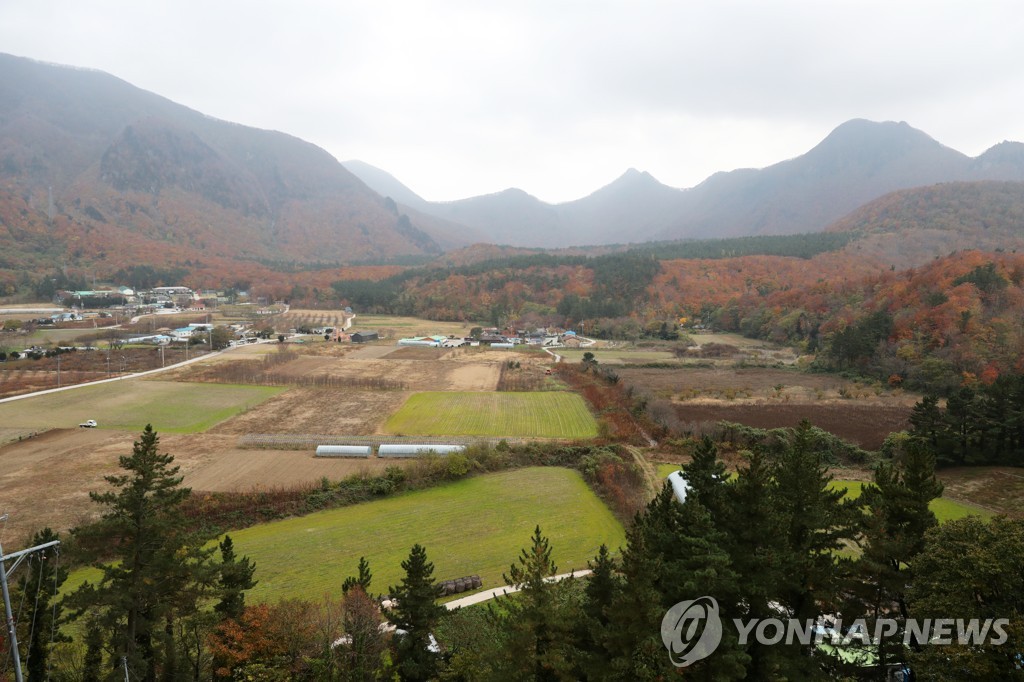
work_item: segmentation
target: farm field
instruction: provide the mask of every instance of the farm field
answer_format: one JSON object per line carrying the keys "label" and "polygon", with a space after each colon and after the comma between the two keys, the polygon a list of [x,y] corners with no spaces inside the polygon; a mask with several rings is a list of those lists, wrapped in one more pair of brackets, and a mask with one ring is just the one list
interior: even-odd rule
{"label": "farm field", "polygon": [[988,466],[982,467],[958,467],[941,470],[938,475],[945,487],[945,495],[969,501],[997,513],[1003,513],[1015,518],[1024,518],[1024,472],[1020,468]]}
{"label": "farm field", "polygon": [[339,595],[343,578],[354,573],[360,556],[368,558],[374,576],[370,591],[384,593],[402,578],[400,565],[415,542],[426,547],[428,559],[435,564],[434,576],[438,581],[479,574],[486,589],[503,585],[502,576],[527,544],[536,524],[549,537],[559,572],[584,569],[603,542],[614,551],[624,544],[624,529],[602,502],[591,492],[577,472],[556,468],[529,468],[480,476],[405,495],[261,525],[231,533],[237,553],[254,559],[259,584],[249,593],[251,602],[270,601],[288,597],[318,599],[325,594]]}
{"label": "farm field", "polygon": [[101,429],[126,430],[139,434],[148,422],[159,432],[190,433],[203,431],[279,393],[284,389],[273,387],[239,386],[212,384],[193,384],[180,382],[128,380],[78,388],[73,390],[33,397],[0,405],[0,423],[7,427],[51,428],[73,427],[89,418],[97,420]]}
{"label": "farm field", "polygon": [[866,450],[878,450],[889,433],[909,428],[910,407],[861,404],[855,401],[821,403],[749,403],[738,405],[681,404],[676,406],[676,412],[681,420],[690,423],[711,423],[721,421],[735,422],[751,427],[767,429],[783,427],[796,427],[803,419]]}
{"label": "farm field", "polygon": [[620,364],[671,361],[675,361],[676,357],[674,353],[668,350],[635,349],[629,348],[595,348],[563,349],[554,349],[560,355],[568,362],[580,362],[586,352],[592,352],[599,363],[608,364]]}
{"label": "farm field", "polygon": [[185,476],[184,484],[198,491],[225,492],[248,492],[256,490],[288,489],[316,484],[322,479],[338,480],[357,474],[379,474],[389,466],[405,466],[413,460],[327,458],[315,458],[313,451],[238,449],[230,443],[212,453],[203,452],[200,443],[195,442],[177,447],[184,464]]}
{"label": "farm field", "polygon": [[433,335],[437,334],[446,336],[450,335],[465,336],[474,325],[472,323],[433,321],[410,317],[364,314],[358,314],[353,322],[352,330],[363,330],[380,331],[392,338]]}
{"label": "farm field", "polygon": [[618,373],[623,380],[646,388],[655,395],[689,403],[726,401],[734,405],[742,401],[761,402],[769,399],[783,403],[800,402],[816,402],[832,400],[847,402],[854,400],[873,403],[912,406],[921,396],[900,389],[864,384],[833,375],[805,373],[795,369],[756,367],[712,367],[646,368],[623,367]]}
{"label": "farm field", "polygon": [[371,435],[379,432],[386,417],[397,409],[407,397],[408,393],[397,391],[345,391],[311,388],[292,388],[212,428],[210,433],[239,435],[261,433],[327,434],[332,435]]}
{"label": "farm field", "polygon": [[[469,353],[467,349],[444,350],[431,348],[399,348],[391,344],[370,344],[354,347],[346,344],[312,343],[307,345],[284,344],[287,353],[286,362],[276,362],[269,368],[256,367],[254,373],[270,372],[286,384],[301,385],[312,380],[320,380],[343,390],[378,387],[366,384],[375,381],[383,387],[417,390],[492,391],[497,388],[502,363],[513,357],[527,361],[528,356],[487,351]],[[218,374],[229,371],[204,363],[177,370],[171,377],[181,381],[215,381]],[[239,355],[238,360],[258,361],[258,356]],[[249,348],[228,351],[223,358]],[[272,352],[262,357],[274,357]]]}
{"label": "farm field", "polygon": [[272,317],[276,330],[284,331],[302,326],[314,327],[342,327],[350,316],[339,310],[325,310],[290,309],[287,313]]}
{"label": "farm field", "polygon": [[[77,428],[55,429],[24,439],[0,446],[0,486],[3,511],[10,513],[4,537],[21,540],[46,525],[61,531],[95,516],[97,508],[88,497],[89,491],[102,491],[108,488],[103,476],[119,473],[118,457],[130,454],[133,442],[141,433]],[[371,459],[316,458],[310,450],[254,450],[237,447],[237,436],[211,434],[160,434],[160,451],[172,454],[187,487],[199,493],[206,491],[243,492],[315,485],[324,477],[334,480],[361,473],[374,473],[389,465],[405,466],[408,462]]]}
{"label": "farm field", "polygon": [[776,368],[632,368],[627,366],[617,370],[623,382],[672,401],[678,419],[696,433],[718,421],[729,421],[757,428],[794,427],[803,419],[865,449],[877,450],[889,433],[908,428],[908,417],[919,396],[897,389],[860,383],[829,375],[804,373],[796,370]]}
{"label": "farm field", "polygon": [[545,392],[513,393],[428,392],[414,393],[403,406],[386,421],[384,428],[390,434],[431,436],[456,435],[581,439],[595,437],[598,425],[580,396],[572,392]]}
{"label": "farm field", "polygon": [[28,334],[15,336],[17,343],[12,345],[25,344],[21,347],[27,347],[33,345],[40,345],[44,346],[48,344],[67,345],[82,337],[95,336],[103,333],[103,328],[70,328],[64,329],[40,327]]}

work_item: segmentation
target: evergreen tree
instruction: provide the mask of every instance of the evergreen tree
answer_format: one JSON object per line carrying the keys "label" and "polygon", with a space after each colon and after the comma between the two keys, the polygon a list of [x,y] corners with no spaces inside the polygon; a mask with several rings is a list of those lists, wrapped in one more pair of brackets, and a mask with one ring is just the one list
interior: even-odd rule
{"label": "evergreen tree", "polygon": [[245,607],[245,591],[253,588],[258,582],[253,577],[256,566],[246,555],[237,560],[230,535],[225,535],[224,540],[218,543],[221,554],[221,562],[217,568],[219,572],[218,583],[219,601],[214,607],[215,612],[219,614],[222,619],[239,619]]}
{"label": "evergreen tree", "polygon": [[627,530],[627,543],[621,558],[622,588],[613,599],[613,606],[609,614],[608,637],[603,641],[610,664],[607,673],[593,678],[623,682],[657,680],[682,676],[679,670],[672,666],[660,635],[660,629],[665,610],[662,604],[662,597],[655,585],[660,581],[662,562],[659,556],[648,549],[642,528],[643,516],[638,514],[633,526]]}
{"label": "evergreen tree", "polygon": [[95,617],[91,616],[85,621],[85,641],[86,649],[83,662],[82,677],[82,682],[99,682],[103,675],[103,653],[104,643],[103,630]]}
{"label": "evergreen tree", "polygon": [[861,499],[871,513],[865,517],[864,548],[855,568],[858,579],[852,583],[852,589],[861,603],[846,610],[847,613],[867,616],[870,626],[878,618],[897,618],[901,629],[884,642],[878,652],[883,666],[895,655],[899,661],[902,657],[902,625],[909,616],[906,595],[907,586],[913,584],[916,559],[924,548],[926,531],[937,526],[937,519],[928,506],[931,501],[941,496],[943,485],[935,478],[935,458],[927,443],[917,438],[910,440],[900,460],[893,462],[880,462],[875,470],[873,483],[864,486]]}
{"label": "evergreen tree", "polygon": [[[26,639],[19,635],[19,644],[27,648],[27,655],[23,655],[29,682],[40,682],[49,678],[49,646],[52,641],[70,641],[59,633],[62,618],[62,605],[53,603],[68,574],[67,569],[59,566],[58,550],[54,547],[27,555],[19,586],[20,592],[32,607],[32,615]],[[47,527],[33,536],[31,546],[37,546],[59,539],[59,535]]]}
{"label": "evergreen tree", "polygon": [[369,595],[369,590],[372,579],[372,574],[368,560],[364,557],[360,557],[359,563],[357,568],[358,576],[350,576],[346,577],[342,584],[342,588],[343,594],[347,594],[349,590],[356,586],[360,587],[365,594]]}
{"label": "evergreen tree", "polygon": [[939,456],[950,463],[955,464],[963,464],[967,462],[972,450],[972,441],[977,425],[974,408],[975,392],[970,387],[962,387],[947,399],[944,421],[946,441],[940,444]]}
{"label": "evergreen tree", "polygon": [[[748,454],[746,465],[738,471],[735,482],[726,488],[726,510],[718,525],[724,532],[723,545],[731,560],[731,566],[739,576],[739,607],[743,618],[760,620],[779,617],[773,606],[784,582],[783,558],[785,554],[783,542],[783,519],[776,506],[776,490],[768,457],[763,451]],[[786,653],[782,647],[762,645],[752,638],[747,645],[746,651],[749,656],[748,675],[751,679],[767,679],[775,677],[780,658]]]}
{"label": "evergreen tree", "polygon": [[[731,568],[729,556],[723,548],[724,534],[716,528],[710,514],[694,496],[681,504],[675,500],[670,486],[666,484],[658,495],[638,518],[627,536],[628,543],[622,558],[624,583],[621,595],[612,611],[611,634],[607,640],[611,653],[615,679],[658,679],[682,674],[672,663],[660,635],[664,615],[677,603],[707,596],[713,597],[719,605],[721,618],[738,615],[739,577]],[[721,644],[711,656],[686,668],[686,678],[704,680],[729,680],[743,678],[748,657],[737,645],[735,630],[724,628]]]}
{"label": "evergreen tree", "polygon": [[112,634],[110,644],[116,666],[125,658],[132,674],[141,680],[155,681],[162,663],[173,668],[175,650],[172,625],[175,619],[195,611],[199,597],[199,584],[212,579],[205,571],[209,552],[201,549],[200,539],[190,533],[180,511],[180,504],[190,495],[190,489],[181,487],[182,480],[171,455],[158,453],[159,438],[148,424],[130,454],[120,458],[120,465],[127,473],[104,477],[114,490],[102,493],[90,492],[90,498],[107,509],[95,530],[111,543],[114,562],[97,564],[103,575],[98,585],[86,583],[73,594],[73,601],[78,612],[96,609],[101,627]]}
{"label": "evergreen tree", "polygon": [[682,467],[689,489],[687,495],[694,497],[717,518],[723,510],[722,499],[723,487],[730,477],[724,462],[719,459],[717,447],[709,436],[704,436],[697,444],[694,450],[691,462]]}
{"label": "evergreen tree", "polygon": [[[838,551],[858,537],[861,515],[858,501],[844,499],[844,491],[830,489],[831,477],[820,453],[811,444],[810,424],[804,420],[796,430],[793,444],[778,455],[772,467],[775,482],[774,497],[782,526],[780,567],[783,578],[776,600],[788,611],[789,616],[805,623],[824,613],[833,613],[838,610],[839,598],[844,586],[841,577],[847,572],[849,560],[837,558]],[[810,657],[810,650],[802,647],[799,651],[787,652],[784,661],[786,667],[779,672],[782,677],[810,679],[821,674],[820,669]]]}
{"label": "evergreen tree", "polygon": [[553,582],[547,580],[557,573],[557,568],[551,558],[551,546],[538,525],[531,539],[531,546],[522,550],[517,563],[511,565],[508,573],[502,576],[505,582],[519,589],[518,593],[500,599],[490,610],[490,619],[504,631],[504,643],[496,667],[500,677],[511,679],[531,679],[537,681],[577,679],[573,664],[575,657],[571,643],[572,620],[568,616],[567,581]]}
{"label": "evergreen tree", "polygon": [[912,434],[926,441],[935,449],[939,448],[941,434],[943,433],[943,418],[942,411],[938,406],[938,397],[933,395],[927,395],[915,404],[908,419],[912,427]]}
{"label": "evergreen tree", "polygon": [[579,665],[586,679],[599,679],[609,669],[610,659],[606,642],[610,636],[609,627],[613,606],[622,588],[622,581],[616,572],[616,563],[612,558],[606,545],[602,544],[596,557],[587,563],[592,572],[585,584],[581,616],[578,620],[576,631],[577,648],[580,652]]}
{"label": "evergreen tree", "polygon": [[426,550],[417,543],[412,548],[408,559],[401,564],[405,574],[399,586],[390,588],[390,593],[397,603],[388,613],[389,620],[403,633],[396,637],[396,664],[402,680],[414,681],[431,679],[436,673],[438,662],[438,654],[431,650],[431,632],[446,609],[434,603],[439,592],[433,576],[434,565],[427,560]]}

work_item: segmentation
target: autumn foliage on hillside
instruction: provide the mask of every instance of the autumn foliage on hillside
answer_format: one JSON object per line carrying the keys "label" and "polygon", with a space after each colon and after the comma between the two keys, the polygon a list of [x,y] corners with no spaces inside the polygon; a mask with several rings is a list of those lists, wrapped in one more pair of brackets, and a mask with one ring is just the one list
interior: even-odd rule
{"label": "autumn foliage on hillside", "polygon": [[804,344],[808,351],[818,351],[820,363],[836,369],[851,369],[904,383],[946,392],[965,382],[994,380],[1000,374],[1024,370],[1024,255],[972,251],[953,254],[922,267],[899,271],[885,271],[861,277],[817,282],[808,288],[784,287],[763,293],[743,292],[715,310],[714,319],[719,327],[774,341]]}

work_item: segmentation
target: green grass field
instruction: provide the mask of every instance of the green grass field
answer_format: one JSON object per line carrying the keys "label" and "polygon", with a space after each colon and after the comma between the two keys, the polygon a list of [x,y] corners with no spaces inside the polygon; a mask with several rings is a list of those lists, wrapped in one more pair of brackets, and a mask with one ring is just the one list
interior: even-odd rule
{"label": "green grass field", "polygon": [[559,573],[584,568],[603,542],[615,551],[626,542],[623,527],[575,471],[559,468],[537,467],[480,476],[405,495],[261,525],[231,533],[237,553],[248,555],[256,564],[256,577],[260,582],[250,594],[253,601],[273,601],[288,597],[316,599],[327,593],[338,596],[343,578],[355,574],[359,557],[368,557],[374,577],[371,591],[384,593],[403,576],[400,565],[415,542],[423,545],[435,567],[434,576],[438,581],[479,574],[486,589],[504,584],[501,577],[527,544],[536,524],[550,540]]}
{"label": "green grass field", "polygon": [[458,435],[507,437],[570,438],[591,438],[597,435],[597,424],[580,396],[572,392],[423,392],[413,394],[400,409],[387,420],[384,429],[391,434],[434,436]]}
{"label": "green grass field", "polygon": [[671,464],[659,463],[656,465],[658,476],[662,478],[666,478],[669,474],[680,469],[680,466],[677,464]]}
{"label": "green grass field", "polygon": [[193,433],[203,431],[281,392],[286,388],[156,381],[128,380],[91,386],[0,404],[0,423],[7,427],[46,428],[71,428],[87,419],[96,419],[100,428],[140,432],[148,422],[160,433]]}
{"label": "green grass field", "polygon": [[[19,348],[35,345],[41,345],[56,344],[60,345],[71,344],[81,337],[103,333],[103,328],[61,329],[42,327],[23,337],[18,337]],[[97,342],[92,345],[99,345]]]}
{"label": "green grass field", "polygon": [[[930,503],[930,508],[940,523],[961,518],[972,515],[976,515],[986,520],[992,518],[995,514],[987,510],[967,504],[944,498],[938,498]],[[847,488],[847,496],[859,497],[865,483],[860,481],[836,480],[832,482],[832,488]]]}

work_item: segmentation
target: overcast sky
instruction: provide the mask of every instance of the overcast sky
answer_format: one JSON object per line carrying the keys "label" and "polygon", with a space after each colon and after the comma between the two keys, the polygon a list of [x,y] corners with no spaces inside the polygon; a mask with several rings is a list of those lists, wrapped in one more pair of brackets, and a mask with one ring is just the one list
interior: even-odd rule
{"label": "overcast sky", "polygon": [[449,200],[517,187],[551,203],[583,197],[634,166],[675,187],[693,187],[715,171],[766,166],[804,153],[849,118],[904,120],[950,147],[974,157],[1002,139],[1024,141],[1024,6],[1018,0],[845,2],[605,1],[453,1],[71,0],[0,0],[0,51],[50,62],[99,69],[209,115],[251,126],[284,131],[325,148],[339,160],[359,159],[388,171],[427,200]]}

